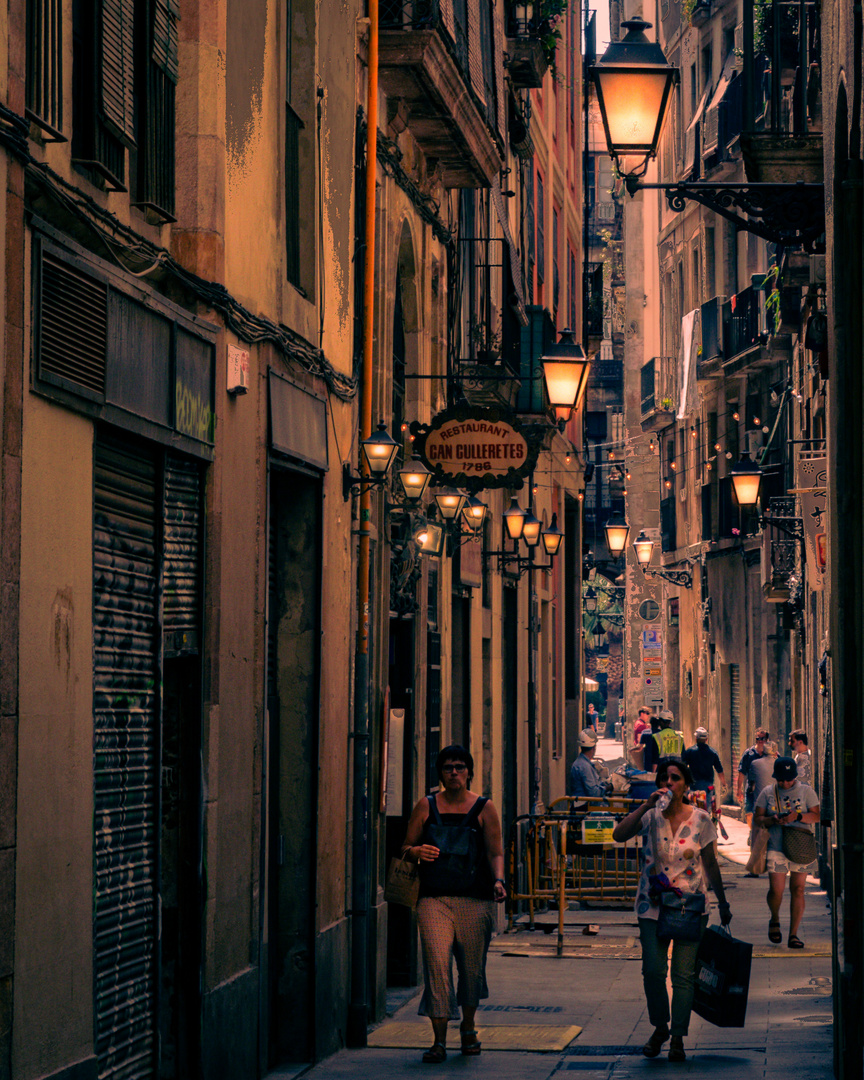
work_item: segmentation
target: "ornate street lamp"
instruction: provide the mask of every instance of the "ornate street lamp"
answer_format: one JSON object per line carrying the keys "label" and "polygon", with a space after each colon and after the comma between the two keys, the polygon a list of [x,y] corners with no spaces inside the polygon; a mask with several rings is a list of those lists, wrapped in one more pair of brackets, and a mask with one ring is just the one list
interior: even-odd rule
{"label": "ornate street lamp", "polygon": [[654,542],[645,534],[644,530],[640,530],[640,534],[633,543],[638,563],[644,575],[658,577],[678,586],[686,588],[692,588],[692,574],[688,571],[680,571],[649,568],[654,546]]}
{"label": "ornate street lamp", "polygon": [[613,558],[619,558],[625,549],[629,535],[629,525],[622,515],[615,513],[606,523],[604,528],[608,550]]}
{"label": "ornate street lamp", "polygon": [[587,613],[592,614],[596,612],[598,599],[596,593],[590,585],[583,595],[583,600],[584,608]]}
{"label": "ornate street lamp", "polygon": [[557,519],[557,513],[553,513],[550,525],[547,529],[543,530],[541,534],[544,547],[548,556],[553,557],[557,554],[563,539],[563,533],[558,526]]}
{"label": "ornate street lamp", "polygon": [[360,442],[362,454],[373,477],[382,477],[386,475],[399,449],[399,445],[388,433],[384,422],[380,422],[376,432]]}
{"label": "ornate street lamp", "polygon": [[418,456],[414,454],[410,463],[402,468],[398,474],[406,498],[413,502],[419,502],[426,490],[432,475]]}
{"label": "ornate street lamp", "polygon": [[523,524],[522,538],[529,548],[533,548],[537,546],[540,540],[540,535],[542,526],[541,522],[530,510],[526,512]]}
{"label": "ornate street lamp", "polygon": [[556,418],[559,426],[563,426],[572,409],[577,407],[586,386],[590,369],[590,363],[581,345],[575,342],[572,331],[564,329],[561,334],[559,342],[548,347],[547,351],[540,359],[543,370],[547,394],[550,406],[556,411]]}
{"label": "ornate street lamp", "polygon": [[347,502],[353,491],[384,485],[390,468],[400,446],[387,432],[385,423],[380,422],[376,432],[360,442],[362,456],[368,468],[370,476],[354,476],[348,463],[343,463],[343,497]]}
{"label": "ornate street lamp", "polygon": [[468,531],[475,536],[481,532],[488,512],[488,506],[475,497],[469,497],[466,502],[462,510],[462,520]]}
{"label": "ornate street lamp", "polygon": [[423,523],[414,535],[414,541],[422,553],[436,556],[440,556],[444,548],[446,534],[444,526],[428,521]]}
{"label": "ornate street lamp", "polygon": [[655,156],[672,89],[678,78],[678,70],[669,64],[659,44],[648,39],[644,32],[653,25],[638,17],[621,23],[627,34],[622,40],[611,43],[591,72],[597,90],[598,102],[609,151],[614,158],[637,155],[645,159],[633,176],[644,176],[649,160]]}
{"label": "ornate street lamp", "polygon": [[434,497],[443,521],[450,521],[456,520],[463,509],[467,498],[460,492],[454,489],[444,489],[436,493]]}
{"label": "ornate street lamp", "polygon": [[510,506],[507,510],[503,512],[503,517],[508,536],[515,541],[522,537],[524,525],[527,514],[519,505],[516,496],[512,496]]}
{"label": "ornate street lamp", "polygon": [[647,567],[650,563],[653,552],[654,542],[641,530],[639,536],[634,540],[633,545],[635,551],[638,564],[642,567]]}
{"label": "ornate street lamp", "polygon": [[748,453],[744,453],[739,461],[730,471],[734,490],[739,506],[745,507],[755,505],[759,497],[762,475],[762,470],[756,463],[752,462]]}

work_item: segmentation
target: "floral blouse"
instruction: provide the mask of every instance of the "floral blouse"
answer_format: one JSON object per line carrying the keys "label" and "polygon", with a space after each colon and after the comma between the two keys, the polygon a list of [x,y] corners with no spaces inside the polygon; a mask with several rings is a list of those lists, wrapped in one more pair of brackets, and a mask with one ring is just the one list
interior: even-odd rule
{"label": "floral blouse", "polygon": [[[672,884],[686,893],[707,893],[707,882],[701,857],[701,850],[715,840],[717,835],[710,814],[693,806],[691,816],[684,821],[673,836],[670,823],[657,808],[651,808],[641,819],[640,877],[634,909],[639,918],[658,918],[659,906],[652,903],[649,897],[649,875],[663,872]],[[655,835],[659,846],[659,853],[654,851]]]}

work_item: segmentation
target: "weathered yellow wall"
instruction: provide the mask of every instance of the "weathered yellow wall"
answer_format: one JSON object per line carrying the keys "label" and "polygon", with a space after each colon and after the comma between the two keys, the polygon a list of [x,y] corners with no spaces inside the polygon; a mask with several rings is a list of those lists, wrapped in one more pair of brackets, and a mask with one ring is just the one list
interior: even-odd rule
{"label": "weathered yellow wall", "polygon": [[92,698],[92,487],[93,425],[87,420],[25,393],[23,449],[22,532],[26,539],[21,554],[20,695],[18,802],[14,1075],[24,1077],[43,1076],[92,1053],[93,1027],[92,938],[93,755]]}

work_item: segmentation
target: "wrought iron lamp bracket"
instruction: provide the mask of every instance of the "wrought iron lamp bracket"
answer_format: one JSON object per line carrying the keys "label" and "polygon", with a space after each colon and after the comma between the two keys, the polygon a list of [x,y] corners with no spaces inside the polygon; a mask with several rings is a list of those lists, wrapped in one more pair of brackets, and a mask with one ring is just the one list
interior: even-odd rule
{"label": "wrought iron lamp bracket", "polygon": [[759,519],[760,528],[764,529],[767,526],[775,527],[785,534],[796,540],[804,540],[803,520],[798,517],[787,517],[766,515],[762,514]]}
{"label": "wrought iron lamp bracket", "polygon": [[692,574],[688,571],[671,571],[642,567],[643,575],[647,576],[658,577],[673,584],[683,588],[692,589],[693,585]]}
{"label": "wrought iron lamp bracket", "polygon": [[484,570],[488,565],[490,560],[495,559],[498,573],[513,572],[514,566],[516,574],[520,577],[526,572],[535,571],[540,571],[546,574],[551,574],[553,567],[552,563],[537,563],[527,557],[511,552],[501,550],[487,551],[483,552]]}
{"label": "wrought iron lamp bracket", "polygon": [[756,183],[752,184],[727,183],[706,183],[642,184],[637,173],[624,176],[625,187],[632,197],[638,190],[659,190],[664,192],[670,211],[682,212],[690,200],[697,202],[730,221],[739,228],[786,247],[800,245],[812,249],[825,230],[824,184],[799,182],[788,184]]}
{"label": "wrought iron lamp bracket", "polygon": [[357,476],[352,474],[350,464],[344,462],[342,473],[342,486],[343,500],[347,502],[354,495],[360,494],[364,488],[384,487],[388,479],[387,475],[378,477],[372,476]]}

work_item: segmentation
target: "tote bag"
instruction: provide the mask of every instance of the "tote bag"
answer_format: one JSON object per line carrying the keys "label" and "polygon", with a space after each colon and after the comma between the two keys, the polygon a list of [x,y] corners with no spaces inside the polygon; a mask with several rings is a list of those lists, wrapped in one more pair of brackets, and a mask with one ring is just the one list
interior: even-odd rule
{"label": "tote bag", "polygon": [[702,1018],[719,1027],[743,1027],[745,1023],[752,956],[752,944],[735,939],[728,929],[709,926],[704,933],[697,952],[693,1009]]}

